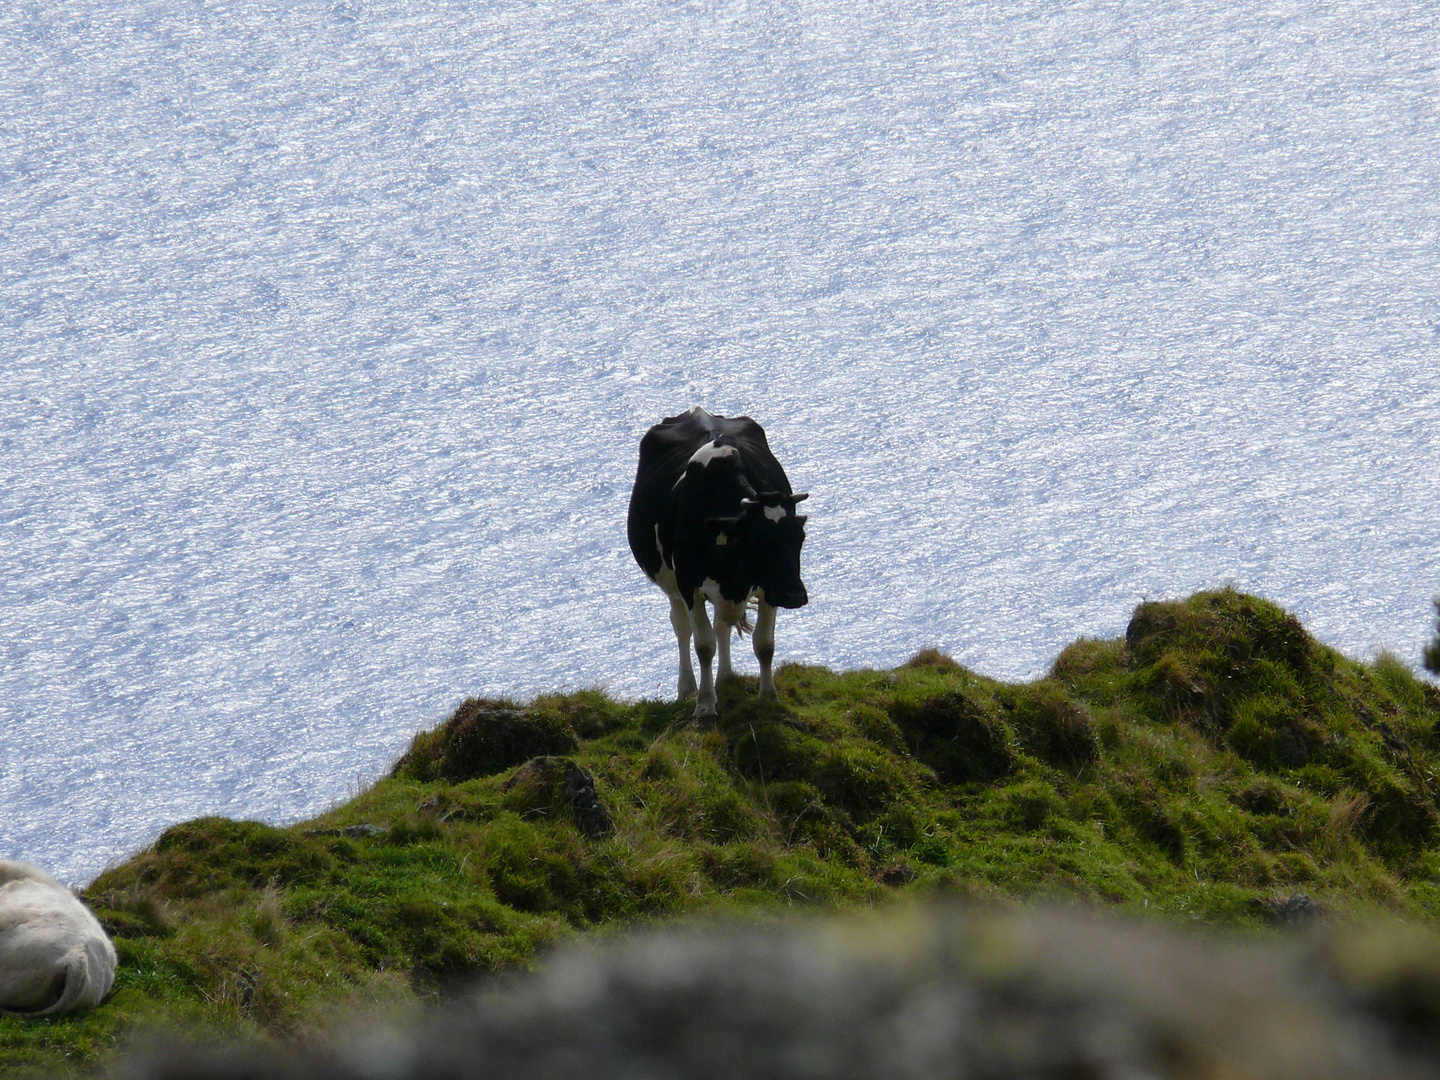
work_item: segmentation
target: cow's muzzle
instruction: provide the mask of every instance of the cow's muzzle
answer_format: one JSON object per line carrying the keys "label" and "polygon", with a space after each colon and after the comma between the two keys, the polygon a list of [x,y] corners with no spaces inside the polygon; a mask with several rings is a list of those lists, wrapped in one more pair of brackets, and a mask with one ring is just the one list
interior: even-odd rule
{"label": "cow's muzzle", "polygon": [[795,589],[772,596],[767,593],[767,600],[776,607],[791,609],[803,607],[808,603],[808,594],[804,586],[800,585]]}

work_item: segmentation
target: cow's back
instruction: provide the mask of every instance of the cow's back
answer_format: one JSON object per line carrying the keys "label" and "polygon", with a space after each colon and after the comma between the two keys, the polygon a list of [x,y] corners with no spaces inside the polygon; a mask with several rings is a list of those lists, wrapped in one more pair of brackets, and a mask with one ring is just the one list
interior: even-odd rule
{"label": "cow's back", "polygon": [[650,428],[641,442],[639,463],[627,519],[627,533],[633,556],[652,579],[663,562],[656,544],[656,526],[660,524],[662,533],[669,533],[664,521],[673,511],[672,491],[696,451],[721,435],[740,450],[746,477],[756,490],[791,491],[787,477],[771,452],[763,428],[747,416],[731,418],[716,416],[696,406],[687,412],[667,418]]}

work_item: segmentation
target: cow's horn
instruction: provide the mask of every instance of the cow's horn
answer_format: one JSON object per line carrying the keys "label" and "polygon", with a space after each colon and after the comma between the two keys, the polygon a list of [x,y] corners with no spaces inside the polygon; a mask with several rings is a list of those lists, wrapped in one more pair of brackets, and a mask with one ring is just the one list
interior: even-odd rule
{"label": "cow's horn", "polygon": [[809,498],[809,493],[807,492],[789,495],[784,498],[793,505],[805,500]]}

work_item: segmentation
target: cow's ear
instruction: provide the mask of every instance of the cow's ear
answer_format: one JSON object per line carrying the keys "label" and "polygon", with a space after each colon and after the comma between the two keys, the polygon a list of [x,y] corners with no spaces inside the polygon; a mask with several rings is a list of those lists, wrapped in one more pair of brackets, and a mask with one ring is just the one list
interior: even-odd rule
{"label": "cow's ear", "polygon": [[794,519],[802,528],[808,520],[808,515],[796,515]]}

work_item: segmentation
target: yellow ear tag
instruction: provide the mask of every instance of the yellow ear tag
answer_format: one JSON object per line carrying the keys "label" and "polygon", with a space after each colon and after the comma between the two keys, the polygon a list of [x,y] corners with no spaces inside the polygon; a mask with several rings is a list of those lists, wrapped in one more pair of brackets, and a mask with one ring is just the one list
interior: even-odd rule
{"label": "yellow ear tag", "polygon": [[716,535],[715,544],[722,547],[728,543],[728,536],[722,532]]}

